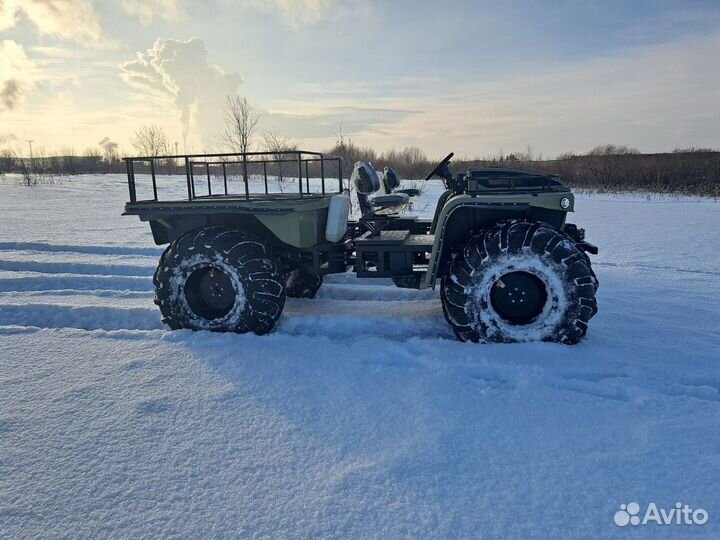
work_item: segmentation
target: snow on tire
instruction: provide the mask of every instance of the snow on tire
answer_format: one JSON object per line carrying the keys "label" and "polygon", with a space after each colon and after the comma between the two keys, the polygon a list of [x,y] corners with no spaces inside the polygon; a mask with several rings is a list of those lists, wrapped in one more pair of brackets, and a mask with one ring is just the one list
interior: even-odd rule
{"label": "snow on tire", "polygon": [[273,329],[282,312],[285,301],[285,281],[280,268],[263,241],[247,233],[222,226],[212,226],[189,232],[173,242],[163,253],[153,279],[156,290],[155,302],[160,308],[164,322],[174,329],[183,328],[198,330],[267,333]]}
{"label": "snow on tire", "polygon": [[587,257],[568,236],[544,223],[512,220],[498,224],[470,239],[461,252],[457,254],[442,281],[441,296],[445,316],[459,340],[478,342],[507,342],[552,341],[575,344],[586,334],[588,322],[597,311],[595,295],[597,282]]}

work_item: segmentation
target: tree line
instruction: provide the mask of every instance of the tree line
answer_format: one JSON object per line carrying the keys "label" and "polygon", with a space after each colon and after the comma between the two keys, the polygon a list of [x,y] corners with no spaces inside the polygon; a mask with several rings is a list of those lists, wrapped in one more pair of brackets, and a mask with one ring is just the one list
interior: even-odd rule
{"label": "tree line", "polygon": [[[558,175],[569,187],[604,192],[623,192],[642,191],[682,195],[696,195],[720,198],[720,151],[700,148],[677,149],[667,153],[644,154],[633,148],[608,144],[596,147],[586,154],[564,154],[555,159],[545,159],[535,156],[529,151],[474,158],[455,158],[452,162],[452,170],[457,173],[473,168],[493,167],[525,169],[551,175]],[[437,163],[433,160],[429,160],[421,149],[414,147],[378,153],[372,148],[359,146],[351,141],[340,139],[328,153],[343,157],[343,162],[352,164],[359,160],[369,161],[378,166],[391,165],[403,178],[412,179],[423,178]]]}
{"label": "tree line", "polygon": [[[530,147],[524,151],[472,158],[454,158],[453,170],[457,172],[479,167],[501,167],[527,169],[547,174],[559,175],[565,183],[574,188],[611,192],[644,191],[663,193],[720,197],[720,152],[712,149],[696,148],[679,149],[666,153],[644,154],[631,147],[608,144],[599,146],[585,154],[564,154],[555,159],[546,159],[534,155]],[[117,145],[103,138],[98,148],[89,148],[79,155],[69,149],[50,155],[36,154],[30,160],[11,150],[0,151],[0,175],[7,173],[20,174],[21,182],[30,185],[37,183],[52,183],[60,175],[116,173],[125,173],[125,165],[117,151]],[[267,152],[280,160],[285,153],[298,150],[297,142],[272,130],[259,131],[260,115],[244,97],[228,96],[224,108],[225,127],[218,139],[219,147],[238,153],[254,150]],[[387,165],[393,167],[403,179],[422,179],[435,166],[435,160],[429,159],[423,150],[414,146],[379,153],[370,147],[360,145],[344,135],[341,127],[334,145],[324,153],[342,158],[346,179],[355,161],[369,161],[379,168]],[[162,126],[144,125],[133,134],[130,142],[137,155],[158,156],[176,154],[177,144],[172,148]],[[180,173],[184,170],[170,164],[165,173]]]}

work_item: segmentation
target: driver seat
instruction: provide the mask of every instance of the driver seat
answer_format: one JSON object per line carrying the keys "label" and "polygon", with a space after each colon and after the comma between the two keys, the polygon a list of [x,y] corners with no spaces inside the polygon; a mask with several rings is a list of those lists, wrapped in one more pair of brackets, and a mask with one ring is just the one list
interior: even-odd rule
{"label": "driver seat", "polygon": [[[370,198],[369,195],[375,193],[381,189],[381,182],[378,173],[370,163],[359,161],[355,164],[351,178],[356,190],[359,204],[364,218],[375,215],[384,215],[396,213],[400,211],[409,204],[409,196],[404,193],[388,193]],[[387,172],[389,168],[387,166],[382,180],[387,183]],[[395,180],[399,186],[399,182],[395,173]],[[388,184],[386,183],[384,188],[388,189]]]}

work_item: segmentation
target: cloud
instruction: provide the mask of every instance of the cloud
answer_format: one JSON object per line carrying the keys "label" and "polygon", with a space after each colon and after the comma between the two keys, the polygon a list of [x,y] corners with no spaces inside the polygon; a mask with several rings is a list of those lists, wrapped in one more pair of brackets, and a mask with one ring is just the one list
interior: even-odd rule
{"label": "cloud", "polygon": [[419,112],[399,107],[397,108],[384,107],[378,104],[374,106],[356,106],[348,102],[344,104],[337,104],[327,101],[318,106],[305,102],[284,101],[275,103],[273,108],[263,112],[263,122],[273,130],[297,139],[320,139],[324,141],[320,144],[328,144],[327,140],[333,140],[341,125],[344,133],[350,135],[375,129],[388,124],[393,124]]}
{"label": "cloud", "polygon": [[329,12],[331,7],[335,2],[332,0],[274,0],[274,2],[288,20],[294,24],[314,24],[325,18]]}
{"label": "cloud", "polygon": [[152,23],[155,18],[163,19],[169,22],[180,22],[186,18],[186,14],[179,0],[122,0],[121,5],[123,11],[129,15],[137,17],[143,25],[148,25]]}
{"label": "cloud", "polygon": [[91,0],[0,0],[0,30],[13,27],[21,14],[27,17],[37,28],[41,34],[55,35],[62,38],[78,41],[101,41],[102,33],[99,19]]}
{"label": "cloud", "polygon": [[2,40],[0,44],[0,112],[13,110],[22,104],[25,95],[33,85],[33,65],[26,55],[22,46],[11,40]]}
{"label": "cloud", "polygon": [[645,151],[666,151],[678,146],[717,146],[717,123],[720,119],[720,111],[714,90],[720,88],[720,60],[716,55],[720,42],[720,32],[664,44],[629,48],[614,55],[561,66],[548,67],[544,72],[527,73],[502,80],[459,87],[433,104],[419,106],[428,112],[394,128],[403,130],[407,137],[435,137],[430,126],[440,133],[449,133],[446,144],[459,145],[468,153],[522,148],[525,143],[552,155],[568,151],[585,151],[605,142],[630,145]]}
{"label": "cloud", "polygon": [[276,101],[265,106],[274,113],[266,118],[294,131],[311,130],[309,136],[293,135],[309,142],[308,146],[329,144],[339,119],[343,121],[343,130],[359,144],[373,146],[380,150],[411,145],[420,146],[439,158],[453,150],[459,155],[477,156],[520,150],[530,144],[535,151],[551,156],[570,151],[582,152],[604,143],[626,144],[647,151],[666,151],[678,147],[718,147],[717,125],[720,121],[720,106],[717,97],[720,86],[720,31],[657,45],[629,47],[611,55],[562,63],[558,62],[483,80],[473,74],[450,85],[442,78],[392,87],[383,79],[368,79],[362,93],[354,92],[352,81],[338,81],[332,91],[321,94],[314,87],[304,88],[307,94],[290,101]]}
{"label": "cloud", "polygon": [[237,93],[241,78],[238,73],[227,73],[218,66],[208,63],[207,50],[203,41],[197,38],[191,38],[186,41],[170,39],[158,38],[152,47],[145,52],[137,53],[137,59],[123,63],[120,67],[123,79],[131,86],[145,94],[171,101],[179,111],[183,132],[183,137],[187,146],[191,127],[197,127],[201,141],[208,149],[222,130],[222,110],[226,97]]}
{"label": "cloud", "polygon": [[30,48],[30,50],[36,60],[40,57],[59,61],[64,63],[70,60],[84,60],[97,54],[96,51],[85,48],[80,48],[72,45],[67,47],[49,46],[35,46]]}
{"label": "cloud", "polygon": [[[316,24],[329,19],[335,19],[349,13],[353,14],[362,11],[367,11],[371,9],[369,2],[357,0],[244,0],[242,3],[244,8],[249,8],[282,17],[288,25],[297,28],[302,26]],[[239,3],[235,0],[225,0],[225,4],[234,8]]]}

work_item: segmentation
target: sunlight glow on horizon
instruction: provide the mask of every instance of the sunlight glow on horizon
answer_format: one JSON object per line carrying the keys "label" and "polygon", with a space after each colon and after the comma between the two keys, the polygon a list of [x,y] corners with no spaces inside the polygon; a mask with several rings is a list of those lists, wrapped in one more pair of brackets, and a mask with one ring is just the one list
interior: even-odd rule
{"label": "sunlight glow on horizon", "polygon": [[339,130],[359,144],[382,150],[416,145],[435,157],[454,150],[458,155],[479,156],[531,148],[546,156],[585,151],[604,143],[626,144],[647,151],[667,151],[677,147],[719,147],[720,93],[720,7],[706,1],[610,2],[604,6],[559,6],[526,1],[511,7],[473,1],[380,3],[349,0],[196,1],[192,0],[105,1],[97,0],[7,0],[0,4],[0,149],[13,148],[24,154],[26,139],[34,139],[37,151],[54,152],[72,148],[79,153],[107,138],[118,143],[121,152],[131,153],[130,136],[141,124],[160,124],[179,147],[193,152],[218,150],[224,96],[236,92],[246,97],[261,114],[260,131],[271,130],[287,135],[309,150],[331,148]]}

